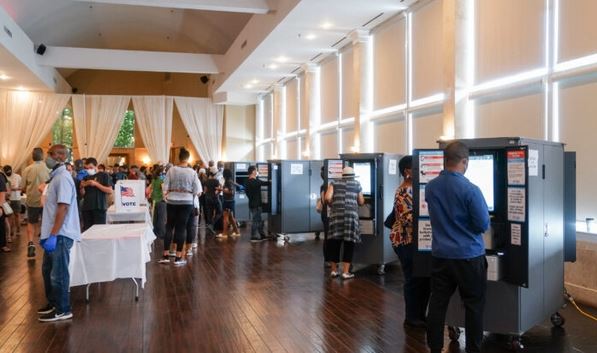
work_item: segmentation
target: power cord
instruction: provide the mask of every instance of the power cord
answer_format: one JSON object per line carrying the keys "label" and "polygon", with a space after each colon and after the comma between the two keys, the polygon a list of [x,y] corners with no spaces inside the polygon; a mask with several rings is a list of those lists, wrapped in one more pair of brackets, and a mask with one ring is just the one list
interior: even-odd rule
{"label": "power cord", "polygon": [[582,310],[577,304],[572,296],[573,295],[570,295],[566,289],[565,287],[564,290],[564,295],[567,300],[583,315],[595,321],[597,321],[597,317],[594,316]]}

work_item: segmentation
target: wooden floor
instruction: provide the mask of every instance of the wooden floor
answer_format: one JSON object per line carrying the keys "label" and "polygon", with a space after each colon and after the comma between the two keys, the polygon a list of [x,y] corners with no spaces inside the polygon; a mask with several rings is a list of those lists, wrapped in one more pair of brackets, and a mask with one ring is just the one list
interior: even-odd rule
{"label": "wooden floor", "polygon": [[[294,236],[293,243],[280,247],[274,242],[251,244],[244,233],[241,239],[216,240],[211,237],[202,237],[200,245],[186,267],[176,267],[154,263],[148,264],[148,281],[138,303],[134,301],[134,285],[129,279],[92,286],[90,304],[85,304],[84,287],[72,288],[73,320],[68,322],[44,324],[37,322],[36,309],[45,304],[41,274],[41,251],[36,260],[28,261],[25,256],[26,243],[23,235],[14,241],[12,254],[0,254],[0,352],[127,352],[292,352],[427,352],[424,333],[403,329],[402,281],[399,266],[390,265],[384,277],[376,276],[374,267],[359,270],[355,279],[345,282],[325,277],[320,243],[311,236]],[[597,325],[568,307],[562,311],[568,320],[563,330],[553,330],[548,322],[535,328],[524,336],[525,352],[597,352]],[[502,341],[494,336],[487,336],[483,352],[507,352]],[[449,347],[451,352],[460,352],[464,346],[462,337],[460,344]]]}

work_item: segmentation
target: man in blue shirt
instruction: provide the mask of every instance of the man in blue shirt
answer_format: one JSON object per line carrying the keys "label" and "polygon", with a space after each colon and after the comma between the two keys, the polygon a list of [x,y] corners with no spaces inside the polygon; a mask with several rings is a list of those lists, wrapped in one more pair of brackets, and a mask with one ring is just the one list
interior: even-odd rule
{"label": "man in blue shirt", "polygon": [[46,197],[43,212],[40,242],[44,250],[42,269],[46,297],[49,303],[38,311],[39,321],[47,322],[66,320],[73,317],[70,304],[69,281],[70,281],[69,268],[70,250],[74,241],[79,241],[81,237],[78,209],[76,188],[73,178],[64,165],[68,151],[64,145],[55,145],[50,148],[46,161],[46,165],[51,171],[46,193]]}
{"label": "man in blue shirt", "polygon": [[432,229],[432,257],[431,294],[427,324],[428,344],[432,353],[439,353],[443,349],[445,316],[451,296],[457,288],[465,306],[466,353],[479,352],[483,336],[483,313],[485,301],[487,270],[487,263],[485,259],[485,248],[482,235],[489,227],[489,217],[487,205],[479,188],[464,177],[468,164],[469,150],[464,143],[456,141],[447,145],[444,152],[445,170],[425,187],[425,198],[428,206]]}

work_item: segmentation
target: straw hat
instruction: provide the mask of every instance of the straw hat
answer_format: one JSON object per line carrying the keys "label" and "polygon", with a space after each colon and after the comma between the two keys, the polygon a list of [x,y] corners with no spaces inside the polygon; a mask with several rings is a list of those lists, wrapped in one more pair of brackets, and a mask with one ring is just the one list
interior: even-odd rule
{"label": "straw hat", "polygon": [[351,167],[344,167],[342,171],[342,176],[344,179],[353,178],[355,177],[355,173],[353,168]]}

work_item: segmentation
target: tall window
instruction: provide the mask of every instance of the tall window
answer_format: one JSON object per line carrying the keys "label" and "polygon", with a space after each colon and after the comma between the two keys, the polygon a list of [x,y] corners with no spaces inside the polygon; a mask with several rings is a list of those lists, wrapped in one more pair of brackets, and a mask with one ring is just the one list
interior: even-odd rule
{"label": "tall window", "polygon": [[114,145],[114,147],[121,148],[135,148],[135,136],[134,132],[135,118],[134,111],[130,110],[125,111],[125,115]]}
{"label": "tall window", "polygon": [[69,156],[67,162],[72,162],[73,135],[73,125],[72,110],[69,108],[65,108],[62,113],[62,114],[54,124],[52,128],[52,144],[61,144],[66,146],[69,152]]}

